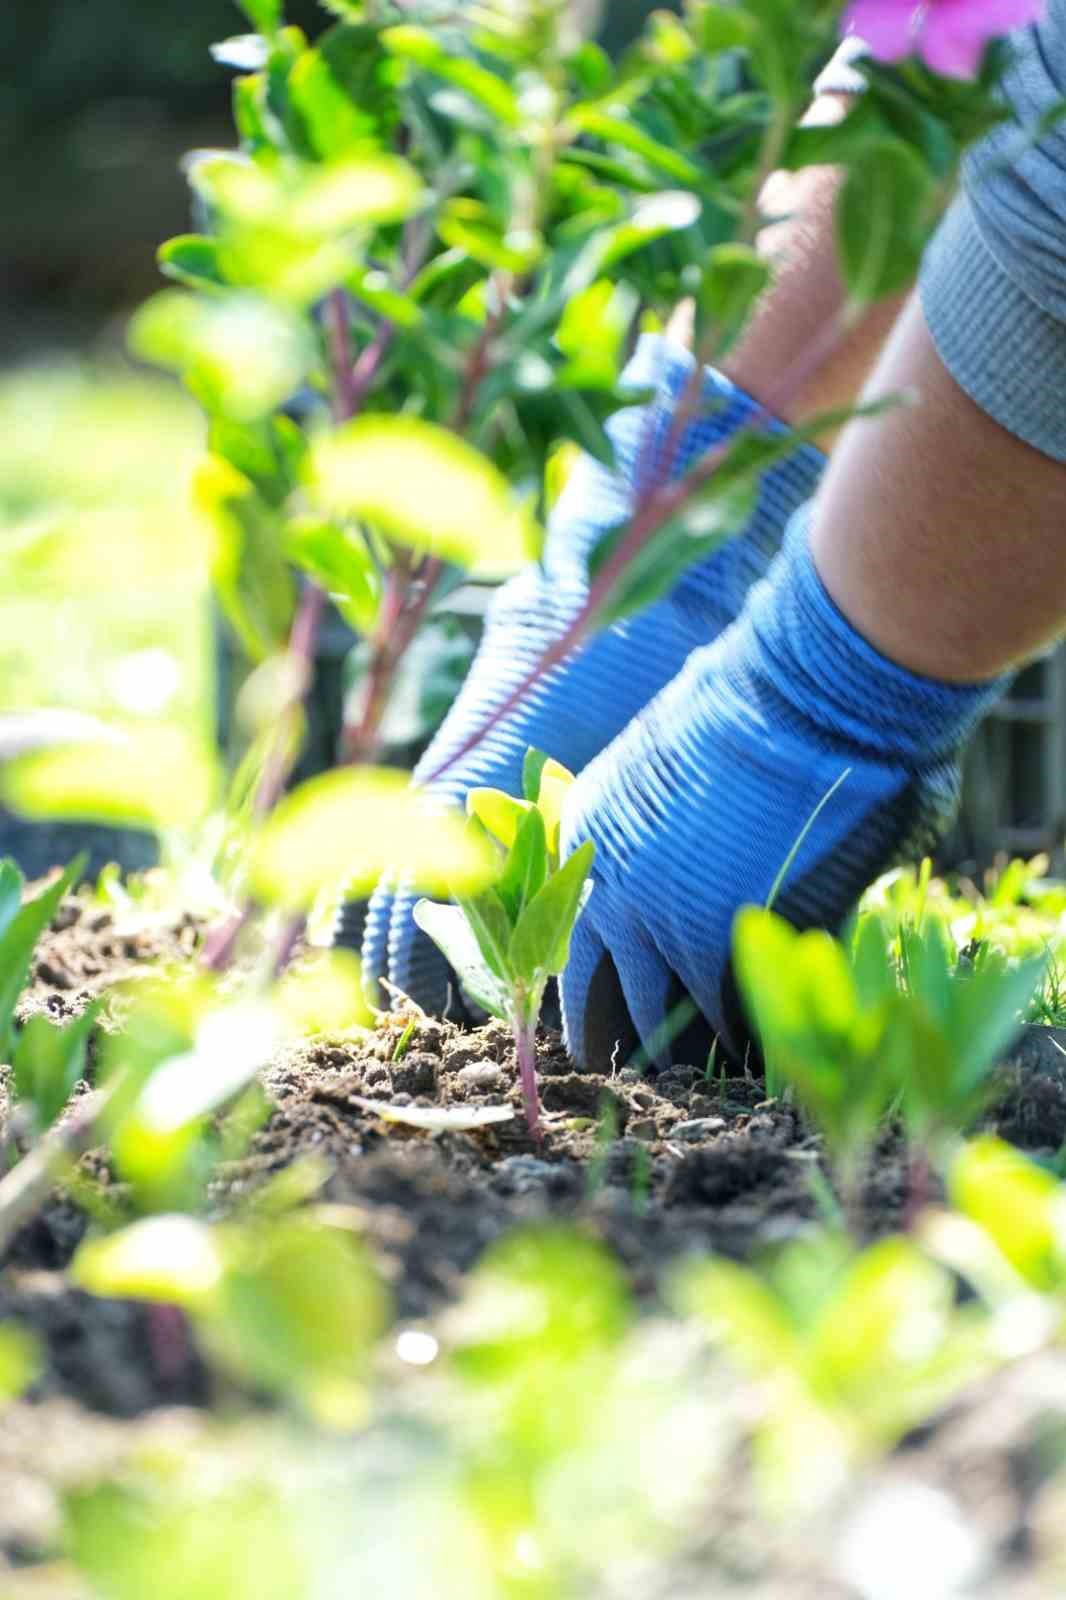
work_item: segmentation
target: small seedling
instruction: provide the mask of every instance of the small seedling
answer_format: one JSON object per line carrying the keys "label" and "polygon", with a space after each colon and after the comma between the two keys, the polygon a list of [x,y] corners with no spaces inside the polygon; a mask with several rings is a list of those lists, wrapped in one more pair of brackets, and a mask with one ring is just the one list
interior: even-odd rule
{"label": "small seedling", "polygon": [[1008,1045],[1020,1030],[1031,1001],[1041,985],[1047,963],[1043,956],[1015,964],[985,946],[975,961],[960,967],[952,939],[940,918],[927,918],[922,928],[901,928],[899,938],[904,994],[897,1009],[895,1050],[902,1089],[901,1111],[910,1143],[929,1158],[940,1159],[986,1108],[995,1091],[994,1072]]}
{"label": "small seedling", "polygon": [[884,1042],[897,985],[885,950],[873,948],[869,933],[858,939],[851,955],[841,943],[820,929],[800,934],[769,909],[750,907],[738,914],[734,936],[734,962],[740,990],[761,1041],[767,1064],[767,1079],[791,1087],[822,1132],[834,1164],[845,1212],[857,1224],[862,1181],[870,1146],[896,1089],[886,1065]]}
{"label": "small seedling", "polygon": [[59,1026],[42,1013],[28,1017],[18,1037],[13,1056],[13,1074],[16,1102],[31,1114],[35,1133],[41,1135],[51,1127],[65,1107],[77,1083],[85,1074],[89,1040],[101,1009],[102,1001],[87,1007],[80,1017],[65,1026]]}
{"label": "small seedling", "polygon": [[472,790],[466,802],[472,828],[493,838],[500,853],[500,873],[493,887],[450,906],[423,900],[414,908],[417,923],[445,954],[472,999],[513,1028],[526,1116],[531,1133],[539,1140],[543,1134],[535,1061],[535,1035],[548,979],[561,974],[567,964],[573,927],[586,898],[595,845],[585,842],[564,862],[558,857],[561,805],[573,776],[558,763],[531,749],[524,764],[522,800],[488,787]]}
{"label": "small seedling", "polygon": [[940,917],[927,915],[920,926],[903,926],[896,935],[887,919],[873,912],[862,916],[848,945],[819,930],[800,934],[771,912],[751,907],[738,916],[735,934],[736,974],[768,1059],[819,1124],[837,1167],[847,1213],[852,1216],[866,1154],[884,1113],[897,1104],[912,1151],[913,1213],[925,1199],[929,1166],[942,1161],[957,1137],[971,1125],[992,1097],[994,1070],[1042,978],[1043,959],[1013,965],[990,957],[962,970],[951,938]]}

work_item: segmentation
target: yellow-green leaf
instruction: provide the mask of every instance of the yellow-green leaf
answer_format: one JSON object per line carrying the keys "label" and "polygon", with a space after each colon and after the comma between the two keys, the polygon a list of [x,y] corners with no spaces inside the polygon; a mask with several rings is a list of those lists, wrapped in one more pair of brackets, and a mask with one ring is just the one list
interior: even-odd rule
{"label": "yellow-green leaf", "polygon": [[177,1214],[147,1218],[104,1238],[91,1239],[80,1247],[69,1270],[75,1284],[95,1295],[199,1306],[219,1285],[224,1263],[215,1232],[205,1223]]}
{"label": "yellow-green leaf", "polygon": [[160,722],[145,726],[112,726],[107,739],[66,744],[22,757],[0,770],[0,793],[5,804],[19,813],[36,818],[58,818],[152,828],[189,827],[205,817],[216,796],[217,763],[210,745],[180,727]]}
{"label": "yellow-green leaf", "polygon": [[498,867],[491,845],[468,828],[460,812],[444,809],[413,787],[407,774],[383,767],[335,771],[309,780],[284,799],[251,843],[249,868],[253,890],[264,899],[294,909],[307,909],[318,894],[343,880],[351,897],[369,893],[383,875],[401,875],[417,890],[436,896],[476,892],[490,881]]}
{"label": "yellow-green leaf", "polygon": [[368,521],[398,541],[472,569],[482,576],[503,576],[522,566],[539,552],[539,533],[529,509],[519,501],[500,472],[484,455],[440,426],[407,416],[371,416],[351,423],[321,440],[312,452],[312,477],[319,498],[332,512]]}
{"label": "yellow-green leaf", "polygon": [[514,798],[503,791],[493,788],[482,787],[469,790],[466,802],[468,815],[477,819],[488,832],[508,851],[513,847],[519,828],[532,807],[528,802]]}
{"label": "yellow-green leaf", "polygon": [[545,824],[549,852],[554,857],[558,856],[561,819],[563,806],[568,792],[574,781],[574,774],[556,760],[549,758],[542,767],[537,803]]}

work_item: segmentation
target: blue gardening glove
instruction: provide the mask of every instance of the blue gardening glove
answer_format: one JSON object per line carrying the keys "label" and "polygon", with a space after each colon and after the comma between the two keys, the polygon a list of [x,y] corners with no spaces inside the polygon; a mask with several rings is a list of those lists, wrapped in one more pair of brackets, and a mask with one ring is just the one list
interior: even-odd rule
{"label": "blue gardening glove", "polygon": [[[797,514],[768,580],[756,587],[741,618],[718,642],[695,653],[681,673],[583,774],[569,795],[563,819],[565,851],[591,838],[596,844],[592,894],[576,928],[561,992],[567,1044],[578,1062],[594,1069],[631,1055],[639,1040],[652,1061],[700,1063],[715,1036],[735,1063],[742,1061],[749,1038],[731,977],[730,946],[734,914],[745,903],[763,904],[819,802],[840,782],[815,819],[785,876],[774,907],[798,927],[838,928],[867,885],[897,858],[925,853],[951,820],[957,802],[959,745],[1005,684],[951,685],[917,677],[883,657],[857,634],[827,595],[808,551],[806,509]],[[670,1023],[683,996],[695,1003],[698,1024],[669,1044]]]}
{"label": "blue gardening glove", "polygon": [[[589,763],[680,670],[691,651],[713,640],[739,613],[750,585],[766,573],[791,512],[811,494],[824,464],[820,452],[806,444],[764,476],[758,506],[747,529],[683,578],[669,598],[600,633],[539,682],[526,699],[431,787],[460,805],[471,787],[492,786],[520,794],[522,764],[527,748],[534,745],[576,772]],[[641,470],[654,479],[677,400],[689,381],[694,361],[686,351],[659,336],[643,337],[624,377],[634,389],[654,389],[654,400],[619,412],[607,426],[617,457],[613,472],[585,456],[575,469],[553,513],[542,564],[528,569],[501,588],[490,607],[485,634],[464,688],[415,773],[425,779],[486,722],[579,612],[587,593],[586,559],[604,533],[632,515]],[[364,977],[372,994],[381,976],[432,1013],[444,1011],[453,975],[443,957],[412,921],[415,894],[383,884],[364,915],[342,914],[337,943],[362,943]],[[755,403],[721,376],[708,370],[704,389],[705,413],[686,428],[673,465],[676,475],[753,418]]]}

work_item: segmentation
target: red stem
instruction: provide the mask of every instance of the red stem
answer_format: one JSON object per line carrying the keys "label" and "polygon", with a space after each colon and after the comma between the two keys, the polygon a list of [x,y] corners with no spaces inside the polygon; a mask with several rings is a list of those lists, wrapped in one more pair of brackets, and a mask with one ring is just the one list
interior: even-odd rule
{"label": "red stem", "polygon": [[[609,599],[615,584],[648,540],[662,528],[709,479],[736,441],[733,437],[706,454],[689,472],[672,484],[653,485],[639,503],[629,528],[590,586],[584,605],[560,638],[551,645],[527,675],[498,708],[423,781],[432,784],[475,747],[520,704],[537,683],[584,641],[604,603]],[[850,326],[845,314],[832,318],[756,409],[749,427],[754,428],[774,421],[830,357]]]}
{"label": "red stem", "polygon": [[543,1139],[539,1086],[537,1081],[535,1043],[536,1019],[523,1016],[516,1019],[514,1029],[517,1062],[527,1123],[531,1135],[539,1144]]}

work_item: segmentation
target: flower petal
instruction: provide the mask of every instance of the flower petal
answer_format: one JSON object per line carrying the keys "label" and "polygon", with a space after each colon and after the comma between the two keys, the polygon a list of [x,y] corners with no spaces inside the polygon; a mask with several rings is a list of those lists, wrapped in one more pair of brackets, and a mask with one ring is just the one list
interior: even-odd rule
{"label": "flower petal", "polygon": [[842,19],[843,29],[861,37],[874,59],[891,62],[900,60],[915,52],[915,23],[918,7],[913,0],[852,0]]}
{"label": "flower petal", "polygon": [[930,0],[921,28],[918,52],[927,65],[944,76],[971,78],[978,72],[985,49],[989,42],[1039,18],[1045,9],[1041,0]]}

